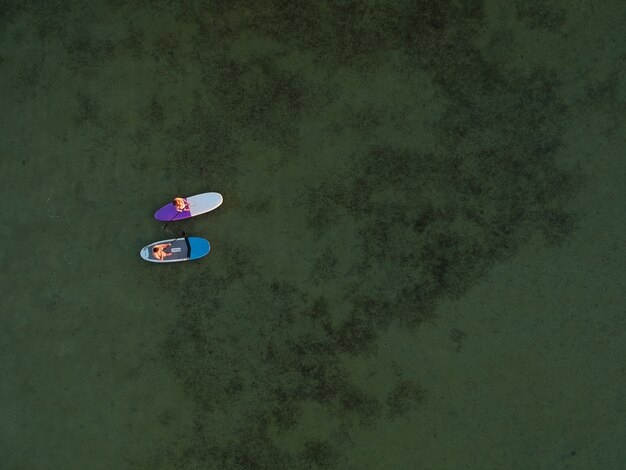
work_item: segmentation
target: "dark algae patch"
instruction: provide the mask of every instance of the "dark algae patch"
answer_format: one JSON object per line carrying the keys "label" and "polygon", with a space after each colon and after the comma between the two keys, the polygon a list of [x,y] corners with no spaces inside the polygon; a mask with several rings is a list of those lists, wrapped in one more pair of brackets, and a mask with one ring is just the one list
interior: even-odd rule
{"label": "dark algae patch", "polygon": [[[276,185],[286,184],[290,191],[287,204],[275,191],[274,202],[266,189],[260,196],[242,186],[232,186],[235,196],[252,215],[274,217],[280,227],[249,227],[257,237],[277,239],[275,248],[256,253],[250,247],[228,248],[228,241],[201,275],[187,281],[181,292],[181,314],[163,348],[163,356],[196,404],[197,421],[208,424],[197,430],[194,440],[172,444],[182,469],[192,460],[219,468],[341,468],[343,451],[353,430],[428,407],[427,385],[405,378],[389,384],[385,392],[374,392],[354,380],[346,360],[377,354],[377,337],[393,323],[414,327],[433,319],[439,299],[460,297],[494,262],[510,256],[535,233],[543,234],[549,243],[561,243],[575,227],[573,216],[562,209],[578,183],[577,176],[561,171],[555,161],[568,111],[560,96],[560,83],[555,71],[542,67],[524,71],[506,69],[490,62],[474,45],[474,37],[483,26],[484,14],[481,2],[427,2],[367,6],[360,2],[329,3],[303,2],[228,4],[212,15],[197,17],[194,62],[204,72],[199,99],[209,92],[211,105],[197,105],[185,130],[184,154],[174,165],[192,179],[190,167],[207,167],[223,184],[232,185],[248,157],[239,149],[250,139],[282,156],[280,167],[271,162]],[[372,95],[373,89],[356,84],[363,101],[352,100],[340,76],[371,77],[379,87],[394,53],[395,67],[409,75],[399,85],[413,90],[413,102]],[[312,403],[334,418],[321,440],[305,432],[287,446],[287,436],[301,426]],[[427,128],[406,126],[412,111],[431,99],[419,87],[439,93],[445,103]],[[297,248],[286,265],[273,264],[272,258],[302,237],[309,237],[314,257]],[[313,127],[323,129],[317,148],[308,148],[306,134]],[[454,329],[449,336],[455,350],[460,351],[464,333]],[[415,132],[434,135],[434,142],[412,140]],[[225,428],[211,424],[217,415],[230,422]],[[210,40],[218,41],[210,54],[202,46]],[[518,14],[530,19],[536,10],[525,8]],[[176,53],[177,42],[169,41],[167,54]],[[249,49],[233,52],[242,41]],[[220,144],[223,157],[211,149]],[[244,177],[238,184],[255,184]]]}
{"label": "dark algae patch", "polygon": [[422,402],[425,394],[419,385],[411,381],[404,380],[397,383],[389,393],[387,399],[387,403],[389,411],[389,415],[392,417],[400,416],[408,412]]}
{"label": "dark algae patch", "polygon": [[[226,202],[210,219],[191,221],[185,228],[207,233],[213,248],[209,258],[184,270],[163,269],[150,278],[177,306],[164,329],[155,360],[175,378],[193,408],[188,420],[169,409],[158,416],[159,427],[177,429],[178,439],[158,443],[153,459],[128,461],[132,468],[306,469],[353,468],[347,456],[359,432],[418,413],[429,407],[429,382],[398,372],[380,386],[372,386],[356,372],[355,363],[373,374],[382,363],[380,338],[394,326],[413,333],[424,323],[436,323],[439,302],[459,299],[497,263],[510,258],[536,235],[552,246],[564,245],[578,225],[567,204],[583,183],[581,175],[558,164],[571,111],[558,69],[535,63],[524,69],[494,59],[477,45],[489,24],[485,5],[479,0],[433,0],[386,2],[244,1],[111,2],[62,8],[60,2],[7,2],[0,25],[16,46],[24,42],[19,29],[9,27],[34,9],[33,26],[23,26],[33,40],[59,51],[58,63],[41,63],[30,56],[15,66],[5,50],[0,51],[0,66],[10,79],[45,91],[47,74],[54,70],[67,84],[66,109],[75,132],[90,152],[88,171],[106,167],[111,184],[130,168],[151,181],[167,179],[150,196],[156,200],[168,192],[220,191]],[[567,20],[566,12],[543,1],[514,1],[514,18],[531,31],[558,30]],[[588,85],[586,98],[619,108],[617,74]],[[443,346],[462,356],[469,333],[448,328]],[[74,184],[74,199],[86,198],[87,184]],[[57,308],[55,298],[44,297],[44,308],[52,314]],[[132,95],[111,105],[119,90],[131,88]],[[115,158],[116,149],[130,161],[126,169]],[[134,191],[142,195],[152,185],[142,181]],[[498,39],[511,36],[503,30],[493,33]],[[14,99],[18,102],[29,93],[22,90]]]}

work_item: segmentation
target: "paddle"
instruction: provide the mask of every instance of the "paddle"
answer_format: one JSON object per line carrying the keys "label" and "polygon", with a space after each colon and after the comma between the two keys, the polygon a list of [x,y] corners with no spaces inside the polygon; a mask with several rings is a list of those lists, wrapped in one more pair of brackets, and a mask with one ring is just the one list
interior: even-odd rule
{"label": "paddle", "polygon": [[170,223],[184,211],[180,211],[182,212],[177,212],[177,214],[171,219],[167,222],[166,223],[162,228],[164,230],[166,229],[168,224]]}
{"label": "paddle", "polygon": [[171,245],[173,245],[173,243],[179,239],[184,238],[186,238],[186,234],[185,231],[182,231],[180,235],[176,238],[174,239],[170,242],[168,242],[171,248]]}
{"label": "paddle", "polygon": [[[166,223],[162,228],[164,230],[166,229],[168,224],[170,223],[181,214],[186,211],[184,209],[183,211],[177,212],[177,214],[171,219],[167,222]],[[189,207],[189,203],[188,202],[185,208],[186,209],[190,208]]]}
{"label": "paddle", "polygon": [[170,242],[169,242],[171,246],[175,241],[182,238],[186,238],[186,236],[185,231],[182,231],[180,235],[176,238]]}

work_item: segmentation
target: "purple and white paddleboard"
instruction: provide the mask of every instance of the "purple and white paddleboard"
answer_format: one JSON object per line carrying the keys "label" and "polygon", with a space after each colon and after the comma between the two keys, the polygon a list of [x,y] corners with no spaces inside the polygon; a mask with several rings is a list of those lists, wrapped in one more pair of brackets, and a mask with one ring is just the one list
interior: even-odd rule
{"label": "purple and white paddleboard", "polygon": [[189,204],[189,209],[179,213],[171,202],[158,210],[154,215],[155,219],[166,222],[173,221],[177,221],[189,218],[209,212],[215,209],[221,205],[223,201],[222,195],[216,192],[210,192],[188,197],[186,199]]}

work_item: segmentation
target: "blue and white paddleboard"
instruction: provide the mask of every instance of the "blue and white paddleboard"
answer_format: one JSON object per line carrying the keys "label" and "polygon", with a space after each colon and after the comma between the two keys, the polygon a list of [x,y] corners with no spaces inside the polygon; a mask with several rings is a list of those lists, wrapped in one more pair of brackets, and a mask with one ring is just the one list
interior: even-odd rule
{"label": "blue and white paddleboard", "polygon": [[[206,256],[210,250],[210,245],[208,241],[200,237],[188,237],[158,241],[146,246],[140,251],[140,255],[144,260],[157,263],[165,263],[194,260]],[[171,244],[163,250],[169,255],[162,260],[155,257],[153,251],[154,246],[162,244]]]}

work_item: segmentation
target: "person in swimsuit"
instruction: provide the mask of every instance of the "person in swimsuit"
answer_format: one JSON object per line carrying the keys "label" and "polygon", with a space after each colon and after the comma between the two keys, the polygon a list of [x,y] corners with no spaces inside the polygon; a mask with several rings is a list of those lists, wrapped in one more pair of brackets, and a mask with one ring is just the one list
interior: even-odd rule
{"label": "person in swimsuit", "polygon": [[163,250],[171,246],[171,243],[166,243],[168,244],[163,244],[155,245],[152,250],[153,252],[153,256],[157,259],[161,260],[162,261],[166,257],[170,256],[174,253],[167,253]]}
{"label": "person in swimsuit", "polygon": [[178,212],[189,211],[189,205],[188,201],[184,198],[179,197],[175,197],[172,202]]}

